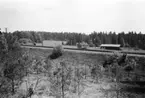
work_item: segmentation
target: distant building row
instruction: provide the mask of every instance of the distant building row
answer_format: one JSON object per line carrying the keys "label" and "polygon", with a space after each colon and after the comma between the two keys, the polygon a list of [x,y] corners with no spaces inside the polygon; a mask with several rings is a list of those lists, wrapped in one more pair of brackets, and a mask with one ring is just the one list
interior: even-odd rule
{"label": "distant building row", "polygon": [[[64,45],[68,42],[66,41],[59,41],[49,40],[45,40],[41,43],[44,43],[41,45],[46,46],[51,46]],[[120,50],[121,45],[119,44],[101,44],[100,47],[101,49],[105,49],[116,50]],[[86,49],[89,45],[87,43],[81,42],[83,43],[77,43],[77,47],[80,49]]]}
{"label": "distant building row", "polygon": [[[51,46],[52,47],[60,45],[66,45],[67,43],[67,41],[62,41],[48,40],[44,40],[41,45],[44,46]],[[115,50],[120,50],[121,45],[119,44],[101,44],[100,47],[100,49],[104,49]],[[31,40],[23,38],[18,41],[23,45],[37,45],[39,44],[33,43]],[[82,49],[87,49],[89,46],[87,43],[83,42],[79,43],[76,44],[77,48]]]}

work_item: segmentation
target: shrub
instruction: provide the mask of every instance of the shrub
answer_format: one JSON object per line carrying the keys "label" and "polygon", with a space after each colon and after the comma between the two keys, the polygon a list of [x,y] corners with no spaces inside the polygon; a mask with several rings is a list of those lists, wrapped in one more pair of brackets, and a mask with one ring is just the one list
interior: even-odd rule
{"label": "shrub", "polygon": [[79,43],[76,44],[78,49],[87,49],[87,48],[89,45],[87,43],[83,42]]}
{"label": "shrub", "polygon": [[95,47],[95,44],[91,43],[90,42],[89,47]]}
{"label": "shrub", "polygon": [[19,43],[22,44],[32,43],[32,40],[25,38],[21,38],[20,40],[19,38]]}
{"label": "shrub", "polygon": [[62,45],[57,45],[59,46],[54,47],[51,55],[50,54],[50,59],[55,59],[61,56],[62,56],[63,52],[63,48]]}
{"label": "shrub", "polygon": [[76,44],[78,49],[81,49],[81,45],[82,44],[78,43]]}

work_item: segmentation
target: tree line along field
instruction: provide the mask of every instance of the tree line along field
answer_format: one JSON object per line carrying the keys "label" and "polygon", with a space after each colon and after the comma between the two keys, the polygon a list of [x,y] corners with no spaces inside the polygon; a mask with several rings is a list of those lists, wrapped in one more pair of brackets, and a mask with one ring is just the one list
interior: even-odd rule
{"label": "tree line along field", "polygon": [[140,32],[132,32],[134,31],[126,32],[119,32],[117,35],[116,32],[99,32],[93,31],[95,32],[90,32],[90,34],[79,33],[75,32],[52,32],[34,31],[16,31],[12,34],[18,37],[18,40],[22,38],[26,38],[31,40],[31,41],[36,43],[40,43],[44,40],[54,40],[63,41],[67,41],[67,45],[76,45],[76,43],[84,42],[88,43],[90,47],[94,47],[94,46],[98,47],[101,44],[119,44],[123,47],[130,47],[136,49],[136,50],[141,49],[145,49],[145,34],[144,34]]}
{"label": "tree line along field", "polygon": [[[83,42],[87,43],[89,47],[86,49],[93,50],[103,50],[98,47],[102,44],[120,44],[121,46],[121,51],[126,52],[132,52],[136,54],[137,53],[144,54],[145,52],[143,49],[144,49],[144,34],[140,33],[138,34],[135,32],[131,32],[125,33],[123,32],[118,34],[110,32],[106,33],[100,32],[94,32],[88,35],[83,34],[62,32],[63,33],[51,32],[44,32],[26,31],[16,31],[12,33],[14,34],[13,35],[17,36],[17,37],[19,41],[24,40],[29,42],[28,45],[33,45],[35,43],[36,46],[43,46],[43,41],[48,40],[53,42],[54,41],[65,41],[67,42],[65,46],[64,44],[64,47],[67,48],[77,49],[77,48],[76,44],[79,43]],[[53,47],[54,45],[53,43],[49,45],[49,46]]]}

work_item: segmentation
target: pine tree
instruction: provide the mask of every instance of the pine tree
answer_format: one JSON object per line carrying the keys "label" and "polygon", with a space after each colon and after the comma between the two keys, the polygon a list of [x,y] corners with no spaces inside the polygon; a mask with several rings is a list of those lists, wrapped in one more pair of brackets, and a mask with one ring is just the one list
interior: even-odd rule
{"label": "pine tree", "polygon": [[99,37],[97,35],[94,40],[94,44],[98,47],[101,43],[101,41]]}

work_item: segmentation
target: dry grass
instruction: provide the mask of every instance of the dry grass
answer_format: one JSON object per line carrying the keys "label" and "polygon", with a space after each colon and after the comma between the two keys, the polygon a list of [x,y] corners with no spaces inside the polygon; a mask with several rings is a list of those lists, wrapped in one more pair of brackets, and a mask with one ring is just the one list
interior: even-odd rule
{"label": "dry grass", "polygon": [[[80,87],[81,94],[78,97],[78,94],[76,93],[65,92],[65,98],[117,98],[117,94],[118,94],[118,98],[143,98],[144,95],[136,94],[133,93],[133,94],[126,92],[119,92],[119,95],[117,91],[108,91],[106,90],[114,88],[116,87],[114,84],[107,82],[110,81],[107,77],[100,78],[98,83],[91,78],[89,77],[92,75],[88,74],[86,79],[82,79],[81,82],[83,83],[83,87],[81,84]],[[84,68],[84,66],[87,66],[87,73],[89,73],[91,67],[94,66],[102,65],[102,63],[106,57],[106,55],[102,54],[90,54],[82,53],[68,52],[64,52],[64,54],[60,57],[56,59],[50,61],[54,69],[59,66],[61,61],[65,62],[66,66],[73,67],[71,68],[79,67],[80,69],[80,70]],[[35,90],[35,94],[31,97],[34,98],[55,98],[57,97],[51,96],[50,95],[50,88],[51,82],[50,84],[50,79],[48,76],[44,76],[44,74],[40,74],[36,75],[32,74],[24,78],[25,81],[29,81],[29,87],[32,83]],[[47,59],[48,57],[52,52],[52,50],[46,50],[34,49],[30,49],[29,52],[30,55],[35,57]],[[22,92],[18,92],[23,94],[27,93],[25,92],[27,87],[26,84],[26,82],[23,82],[19,88],[19,91],[24,91]],[[41,80],[37,83],[38,79]],[[58,95],[57,98],[60,98]],[[129,58],[133,58],[135,57],[131,57]],[[36,85],[37,84],[37,87]],[[71,87],[70,88],[71,90]]]}

